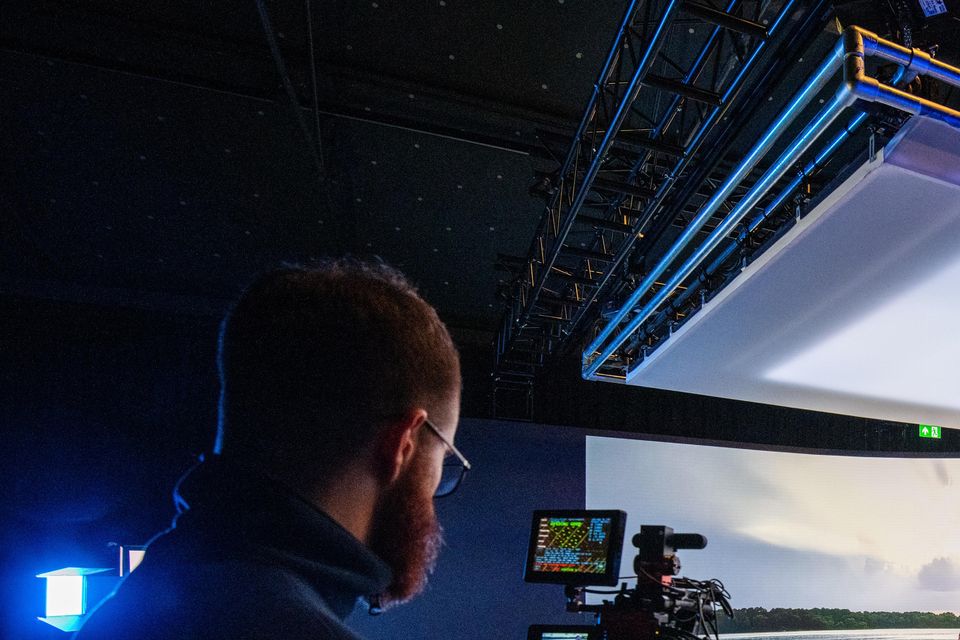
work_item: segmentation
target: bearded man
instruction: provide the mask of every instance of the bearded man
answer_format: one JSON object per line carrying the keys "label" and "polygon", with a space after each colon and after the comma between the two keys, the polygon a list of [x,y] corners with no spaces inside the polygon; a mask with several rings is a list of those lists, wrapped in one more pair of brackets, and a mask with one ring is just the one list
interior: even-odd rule
{"label": "bearded man", "polygon": [[453,492],[470,465],[453,444],[459,413],[461,379],[458,354],[444,324],[401,274],[383,265],[336,259],[314,268],[286,267],[261,276],[240,298],[221,326],[219,353],[221,392],[215,450],[180,481],[174,493],[179,513],[172,527],[153,539],[140,566],[101,604],[78,633],[79,640],[203,638],[357,639],[342,621],[362,598],[377,609],[408,600],[422,590],[440,545],[440,529],[434,513],[433,498]]}

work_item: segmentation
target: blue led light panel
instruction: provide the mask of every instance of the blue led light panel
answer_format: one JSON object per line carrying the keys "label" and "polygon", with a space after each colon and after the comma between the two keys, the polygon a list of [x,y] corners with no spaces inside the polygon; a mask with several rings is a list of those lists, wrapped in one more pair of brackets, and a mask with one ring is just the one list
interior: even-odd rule
{"label": "blue led light panel", "polygon": [[83,615],[85,611],[86,589],[86,577],[81,575],[62,575],[46,577],[46,617],[58,616]]}

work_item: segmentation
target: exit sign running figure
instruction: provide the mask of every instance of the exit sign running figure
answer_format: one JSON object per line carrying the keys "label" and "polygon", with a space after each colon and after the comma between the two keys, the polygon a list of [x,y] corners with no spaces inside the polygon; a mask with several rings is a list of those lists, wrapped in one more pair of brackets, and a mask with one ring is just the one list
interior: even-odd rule
{"label": "exit sign running figure", "polygon": [[922,438],[928,438],[941,439],[941,426],[933,425],[919,424],[919,436]]}

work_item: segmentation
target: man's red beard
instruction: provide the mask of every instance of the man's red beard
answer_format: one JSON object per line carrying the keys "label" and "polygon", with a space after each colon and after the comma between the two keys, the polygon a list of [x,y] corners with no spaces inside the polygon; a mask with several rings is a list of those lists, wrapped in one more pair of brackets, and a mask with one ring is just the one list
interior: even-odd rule
{"label": "man's red beard", "polygon": [[411,466],[382,499],[372,526],[369,546],[393,571],[393,580],[381,596],[381,606],[385,607],[405,602],[422,592],[433,569],[442,543],[442,531],[435,514],[432,491],[428,485],[425,466],[422,460],[413,460]]}

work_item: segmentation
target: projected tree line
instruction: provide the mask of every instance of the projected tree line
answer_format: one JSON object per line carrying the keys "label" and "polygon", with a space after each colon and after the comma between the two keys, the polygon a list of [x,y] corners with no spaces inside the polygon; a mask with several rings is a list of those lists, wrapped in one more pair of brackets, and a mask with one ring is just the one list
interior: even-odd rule
{"label": "projected tree line", "polygon": [[736,609],[734,619],[730,620],[720,615],[720,632],[725,633],[738,633],[782,631],[832,630],[882,629],[907,628],[960,628],[960,617],[952,613],[912,612],[856,612],[845,609],[814,608],[810,609],[774,608],[769,610],[759,607]]}

